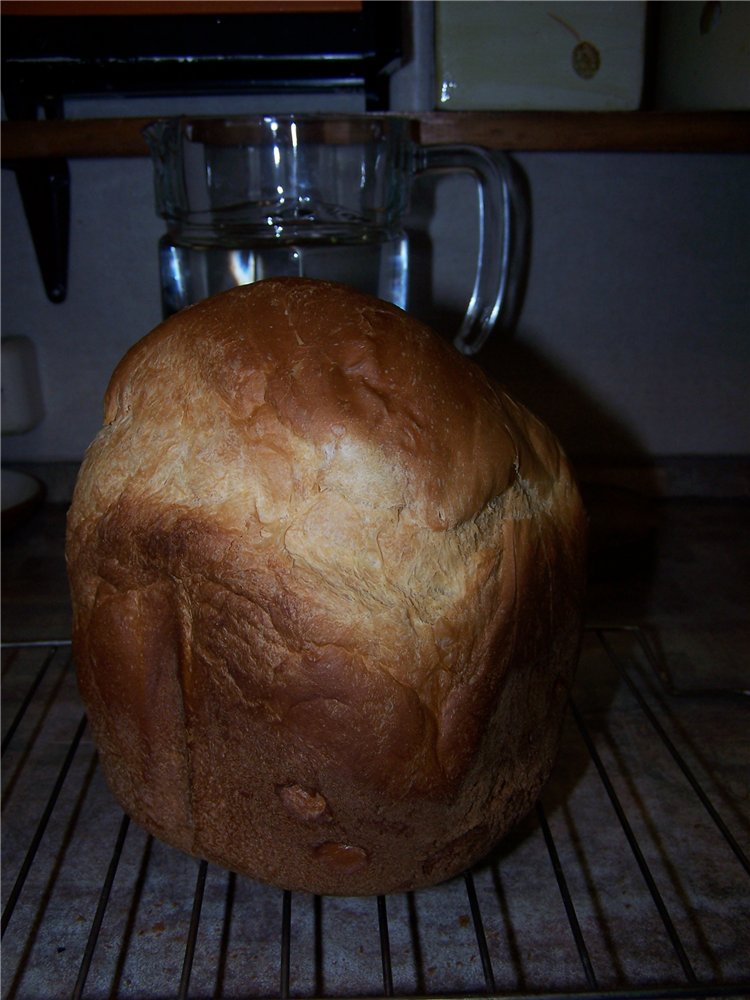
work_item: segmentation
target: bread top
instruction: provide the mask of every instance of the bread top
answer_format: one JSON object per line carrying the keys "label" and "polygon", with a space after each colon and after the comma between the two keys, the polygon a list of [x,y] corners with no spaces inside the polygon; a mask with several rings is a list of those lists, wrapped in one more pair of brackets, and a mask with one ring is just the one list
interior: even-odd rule
{"label": "bread top", "polygon": [[[261,519],[266,507],[278,513],[286,504],[303,469],[313,474],[321,491],[337,488],[360,504],[398,509],[434,529],[449,529],[473,517],[520,476],[544,493],[557,475],[557,449],[537,425],[529,448],[517,424],[519,410],[490,384],[482,371],[420,323],[396,307],[336,284],[282,277],[243,286],[204,301],[170,318],[128,351],[112,377],[105,399],[105,424],[149,425],[153,433],[146,452],[158,453],[157,428],[173,421],[181,427],[183,449],[192,457],[183,470],[185,487],[191,495],[208,500],[221,488],[216,475],[224,453],[234,448],[262,472],[257,497]],[[137,465],[146,456],[134,454]]]}

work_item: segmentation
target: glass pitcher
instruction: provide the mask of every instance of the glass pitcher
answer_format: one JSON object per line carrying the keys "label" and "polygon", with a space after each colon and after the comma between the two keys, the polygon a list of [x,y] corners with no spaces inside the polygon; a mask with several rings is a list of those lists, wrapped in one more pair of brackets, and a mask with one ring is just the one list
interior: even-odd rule
{"label": "glass pitcher", "polygon": [[413,123],[404,116],[321,114],[217,118],[207,117],[160,119],[143,130],[154,161],[157,209],[168,225],[159,247],[163,311],[166,316],[205,297],[233,286],[274,276],[301,275],[346,283],[408,310],[409,244],[404,226],[413,180],[429,170],[467,171],[476,179],[479,231],[475,281],[467,310],[453,342],[463,354],[476,354],[500,319],[507,290],[511,223],[509,173],[505,159],[469,145],[420,146],[413,138]]}

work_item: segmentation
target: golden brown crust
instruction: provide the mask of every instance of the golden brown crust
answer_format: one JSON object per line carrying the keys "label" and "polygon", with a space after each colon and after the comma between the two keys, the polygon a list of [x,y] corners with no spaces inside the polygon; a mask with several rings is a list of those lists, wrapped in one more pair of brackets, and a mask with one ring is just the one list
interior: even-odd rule
{"label": "golden brown crust", "polygon": [[149,830],[185,850],[278,885],[329,893],[368,893],[410,888],[444,879],[477,859],[531,806],[550,769],[580,636],[584,518],[566,460],[550,432],[423,326],[394,307],[332,284],[280,278],[226,292],[172,317],[131,349],[113,375],[105,402],[105,425],[87,453],[69,517],[67,549],[74,613],[74,645],[81,687],[109,782],[122,805]]}

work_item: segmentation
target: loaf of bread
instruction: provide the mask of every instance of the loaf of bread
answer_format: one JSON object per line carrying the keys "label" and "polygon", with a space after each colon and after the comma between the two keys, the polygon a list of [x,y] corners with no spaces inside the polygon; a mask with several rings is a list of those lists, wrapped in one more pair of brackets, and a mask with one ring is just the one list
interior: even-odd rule
{"label": "loaf of bread", "polygon": [[337,284],[301,279],[271,279],[222,293],[172,316],[131,348],[115,370],[106,394],[104,425],[86,453],[69,515],[66,547],[73,608],[73,645],[79,684],[108,783],[123,809],[155,836],[195,856],[284,888],[353,895],[413,889],[446,879],[480,859],[532,807],[552,767],[579,647],[584,570],[584,515],[567,461],[550,431],[430,330],[396,307]]}

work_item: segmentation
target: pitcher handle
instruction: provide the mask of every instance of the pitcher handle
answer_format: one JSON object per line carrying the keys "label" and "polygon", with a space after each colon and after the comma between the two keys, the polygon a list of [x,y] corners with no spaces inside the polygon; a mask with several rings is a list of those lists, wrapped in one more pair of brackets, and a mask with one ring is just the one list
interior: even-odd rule
{"label": "pitcher handle", "polygon": [[479,234],[475,280],[468,306],[459,330],[452,342],[460,352],[472,356],[480,350],[506,311],[510,274],[512,235],[512,196],[509,164],[503,155],[490,153],[481,147],[455,144],[419,147],[417,158],[417,174],[433,170],[455,171],[460,170],[470,172],[477,183]]}

